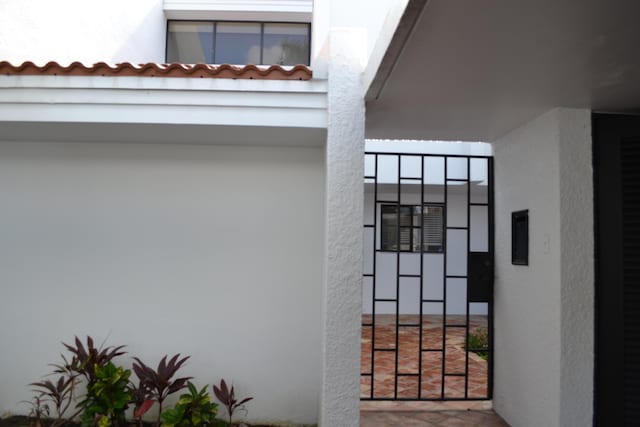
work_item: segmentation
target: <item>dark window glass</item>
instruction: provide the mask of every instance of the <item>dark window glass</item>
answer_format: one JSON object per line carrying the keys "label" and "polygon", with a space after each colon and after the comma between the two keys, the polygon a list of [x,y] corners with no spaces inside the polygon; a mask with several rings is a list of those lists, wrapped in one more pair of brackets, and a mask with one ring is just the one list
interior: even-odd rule
{"label": "dark window glass", "polygon": [[299,24],[264,24],[263,53],[262,64],[277,64],[284,65],[307,64],[309,56],[309,45],[308,26]]}
{"label": "dark window glass", "polygon": [[172,63],[182,63],[186,64],[203,63],[212,63],[213,59],[212,55],[213,51],[213,38],[214,24],[205,22],[193,22],[185,21],[175,22],[169,22],[167,42],[167,62]]}
{"label": "dark window glass", "polygon": [[216,24],[215,63],[220,64],[260,64],[261,26],[259,23],[225,23]]}
{"label": "dark window glass", "polygon": [[381,205],[381,250],[386,251],[419,252],[442,252],[444,245],[444,210],[442,205],[409,206]]}
{"label": "dark window glass", "polygon": [[309,25],[297,23],[221,22],[209,21],[170,21],[168,27],[166,61],[170,63],[199,63],[244,65],[248,64],[267,65],[292,65],[309,63],[310,42]]}

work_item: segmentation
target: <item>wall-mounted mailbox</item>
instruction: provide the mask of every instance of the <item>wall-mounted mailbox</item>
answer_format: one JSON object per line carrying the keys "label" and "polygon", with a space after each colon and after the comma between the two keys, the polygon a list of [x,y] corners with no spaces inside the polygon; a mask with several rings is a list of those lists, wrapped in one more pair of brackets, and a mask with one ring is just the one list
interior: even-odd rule
{"label": "wall-mounted mailbox", "polygon": [[517,265],[528,265],[529,263],[528,255],[529,233],[529,219],[528,210],[523,210],[512,213],[512,264]]}

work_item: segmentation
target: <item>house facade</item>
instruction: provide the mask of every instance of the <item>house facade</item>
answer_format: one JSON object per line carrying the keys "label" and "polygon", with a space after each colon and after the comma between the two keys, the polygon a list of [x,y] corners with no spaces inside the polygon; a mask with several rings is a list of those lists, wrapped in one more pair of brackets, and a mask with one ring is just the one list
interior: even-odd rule
{"label": "house facade", "polygon": [[[365,188],[365,138],[487,141],[493,145],[495,222],[486,237],[495,239],[493,406],[501,416],[514,426],[566,426],[605,425],[611,406],[602,405],[598,372],[607,372],[596,341],[598,312],[595,245],[592,111],[634,112],[640,101],[636,2],[527,2],[518,6],[498,0],[473,4],[462,1],[213,0],[7,1],[0,3],[0,217],[0,272],[3,284],[0,311],[1,367],[0,412],[27,412],[18,402],[31,398],[27,384],[40,378],[74,334],[127,347],[128,352],[154,365],[165,353],[192,355],[184,371],[203,386],[224,378],[255,399],[248,406],[247,420],[346,427],[359,425],[361,324],[363,307]],[[529,265],[512,264],[512,212],[529,212]],[[170,58],[198,62],[231,57],[223,40],[235,40],[231,51],[266,65],[163,65]],[[623,392],[618,402],[634,402],[632,390]],[[287,63],[292,58],[309,58],[306,64]]]}

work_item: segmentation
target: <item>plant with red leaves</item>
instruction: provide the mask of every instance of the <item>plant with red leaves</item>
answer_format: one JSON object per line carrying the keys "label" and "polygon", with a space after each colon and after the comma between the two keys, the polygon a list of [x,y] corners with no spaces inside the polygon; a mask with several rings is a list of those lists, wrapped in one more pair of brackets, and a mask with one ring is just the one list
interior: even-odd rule
{"label": "plant with red leaves", "polygon": [[[55,419],[51,426],[59,425],[62,422],[64,415],[72,402],[73,395],[74,379],[68,376],[60,375],[57,381],[44,380],[29,384],[36,388],[32,391],[39,393],[36,397],[38,403],[44,402],[51,402],[55,410]],[[47,409],[48,411],[48,405],[45,405]]]}
{"label": "plant with red leaves", "polygon": [[[147,394],[146,399],[143,399],[141,404],[136,411],[135,416],[140,417],[151,408],[153,401],[157,401],[159,405],[157,422],[160,426],[160,415],[162,412],[163,401],[170,395],[186,387],[186,383],[193,377],[183,377],[172,380],[173,377],[180,368],[191,356],[187,356],[180,359],[180,354],[176,354],[167,362],[167,354],[162,358],[155,370],[145,364],[138,358],[134,356],[133,370],[140,381],[139,389],[146,390]],[[151,403],[147,402],[151,399]]]}
{"label": "plant with red leaves", "polygon": [[253,397],[249,397],[242,399],[239,402],[235,397],[235,393],[233,383],[230,389],[228,388],[226,383],[224,379],[221,379],[220,388],[213,384],[213,389],[214,393],[217,398],[226,408],[229,415],[229,425],[232,426],[232,418],[234,411],[240,407],[245,403],[253,399]]}
{"label": "plant with red leaves", "polygon": [[63,343],[66,349],[73,354],[70,364],[64,368],[78,373],[85,377],[89,384],[94,383],[96,379],[95,370],[96,366],[103,367],[105,366],[116,357],[127,353],[121,350],[126,346],[123,345],[115,347],[103,347],[95,348],[93,338],[88,335],[86,339],[87,343],[86,349],[80,339],[76,335],[75,340],[75,346]]}

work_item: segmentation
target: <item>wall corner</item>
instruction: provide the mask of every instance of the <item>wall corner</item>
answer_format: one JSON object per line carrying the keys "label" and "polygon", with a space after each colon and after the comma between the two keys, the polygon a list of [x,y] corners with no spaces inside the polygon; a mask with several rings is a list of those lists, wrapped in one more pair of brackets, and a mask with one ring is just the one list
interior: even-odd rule
{"label": "wall corner", "polygon": [[364,149],[364,104],[361,85],[362,62],[359,58],[362,38],[361,32],[348,29],[334,29],[329,34],[328,93],[328,126],[326,148],[326,180],[325,259],[323,297],[323,330],[322,387],[320,417],[320,427],[357,427],[359,423],[360,367],[360,346],[362,299],[362,244]]}

